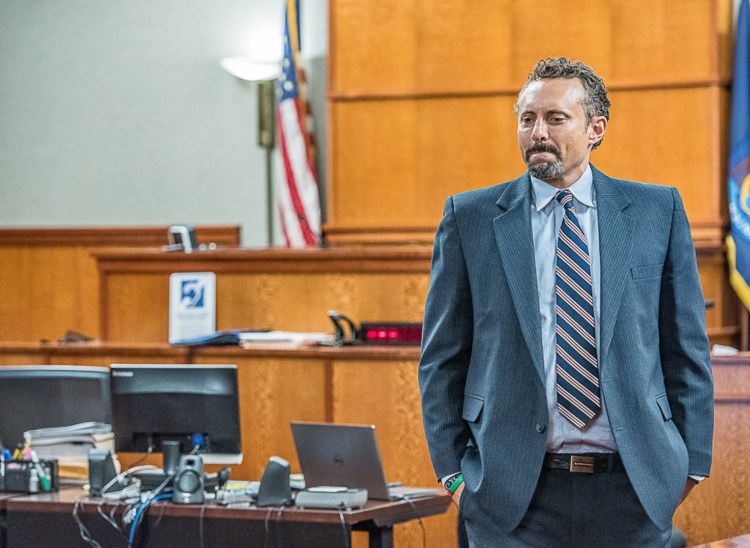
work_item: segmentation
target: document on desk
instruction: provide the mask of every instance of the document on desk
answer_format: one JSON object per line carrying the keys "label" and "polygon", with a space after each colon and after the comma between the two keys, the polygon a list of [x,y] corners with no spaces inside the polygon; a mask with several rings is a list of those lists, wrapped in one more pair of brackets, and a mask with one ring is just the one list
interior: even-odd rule
{"label": "document on desk", "polygon": [[24,439],[28,441],[31,449],[35,450],[40,458],[53,459],[59,459],[61,464],[84,464],[87,460],[89,450],[93,448],[102,449],[107,449],[114,452],[115,448],[114,439],[110,424],[95,422],[85,422],[68,426],[43,428],[28,431],[24,433]]}
{"label": "document on desk", "polygon": [[334,337],[332,334],[316,332],[271,331],[264,332],[243,332],[239,334],[241,346],[251,346],[255,343],[264,343],[287,342],[298,344],[315,344],[325,341],[332,341]]}
{"label": "document on desk", "polygon": [[68,440],[79,441],[82,439],[89,439],[93,436],[98,435],[106,435],[112,433],[111,425],[107,423],[89,421],[71,425],[55,427],[38,428],[24,432],[24,438],[31,441],[32,443],[45,441],[51,443]]}

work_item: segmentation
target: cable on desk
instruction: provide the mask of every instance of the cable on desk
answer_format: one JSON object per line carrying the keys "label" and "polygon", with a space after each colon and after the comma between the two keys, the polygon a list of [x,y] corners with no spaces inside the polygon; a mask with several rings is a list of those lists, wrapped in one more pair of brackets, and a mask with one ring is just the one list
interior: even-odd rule
{"label": "cable on desk", "polygon": [[127,539],[127,535],[120,526],[117,522],[114,516],[116,511],[119,506],[119,501],[114,501],[114,504],[110,503],[112,507],[109,514],[105,513],[103,510],[103,505],[107,502],[105,499],[101,499],[97,504],[97,513],[106,521],[118,532],[122,535],[124,539]]}
{"label": "cable on desk", "polygon": [[274,509],[274,507],[269,507],[264,520],[265,539],[264,540],[264,548],[268,548],[268,543],[270,534],[269,527],[270,516]]}
{"label": "cable on desk", "polygon": [[74,504],[72,514],[72,516],[79,529],[80,537],[88,544],[94,548],[103,548],[91,535],[88,529],[81,520],[78,514],[79,510],[83,505],[83,499],[79,498]]}
{"label": "cable on desk", "polygon": [[107,492],[111,487],[117,484],[121,484],[136,472],[147,470],[161,470],[152,465],[142,465],[140,466],[133,466],[117,475],[102,488],[102,498],[109,501],[118,501],[132,499],[138,499],[140,492],[140,482],[136,478],[135,483],[125,486],[120,491]]}
{"label": "cable on desk", "polygon": [[132,523],[128,540],[128,548],[132,548],[135,536],[135,533],[139,523],[140,518],[144,510],[152,503],[159,500],[164,500],[173,498],[171,494],[163,494],[159,495],[153,496],[145,500],[137,509]]}
{"label": "cable on desk", "polygon": [[153,453],[154,449],[154,447],[153,440],[149,440],[149,443],[147,451],[144,455],[144,456],[139,459],[135,462],[134,462],[130,468],[130,470],[131,470],[147,460],[148,457]]}
{"label": "cable on desk", "polygon": [[152,530],[155,530],[159,525],[165,514],[166,509],[166,505],[161,505],[159,508],[159,513],[155,521],[151,527]]}
{"label": "cable on desk", "polygon": [[422,544],[423,548],[426,548],[426,532],[424,524],[421,516],[418,510],[412,501],[412,497],[405,495],[403,498],[410,506],[414,512],[415,517],[420,527],[422,535]]}
{"label": "cable on desk", "polygon": [[[163,489],[172,482],[177,474],[177,472],[165,477],[164,481],[152,491],[150,495],[138,506],[132,518],[129,539],[128,548],[131,548],[137,526],[142,512],[153,502],[157,500],[172,499],[172,493],[162,494]],[[128,519],[129,510],[123,517],[123,520],[126,524]]]}
{"label": "cable on desk", "polygon": [[341,524],[344,541],[345,548],[350,548],[350,535],[347,529],[344,516],[344,507],[342,503],[338,508],[340,523]]}
{"label": "cable on desk", "polygon": [[282,542],[281,543],[283,530],[281,526],[281,519],[284,511],[286,507],[282,504],[277,511],[276,523],[277,539],[277,548],[281,548]]}
{"label": "cable on desk", "polygon": [[200,548],[205,548],[204,525],[204,517],[207,506],[209,506],[209,502],[205,501],[201,508],[199,519],[199,542]]}

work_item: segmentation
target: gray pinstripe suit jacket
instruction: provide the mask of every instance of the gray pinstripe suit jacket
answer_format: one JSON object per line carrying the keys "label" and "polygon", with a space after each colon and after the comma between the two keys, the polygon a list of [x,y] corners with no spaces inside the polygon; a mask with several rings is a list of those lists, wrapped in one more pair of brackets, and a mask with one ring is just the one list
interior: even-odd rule
{"label": "gray pinstripe suit jacket", "polygon": [[[436,235],[429,292],[425,312],[419,376],[425,431],[435,472],[439,478],[461,469],[466,479],[461,511],[492,530],[508,532],[520,522],[529,504],[540,474],[545,450],[547,421],[540,322],[530,215],[531,187],[528,173],[514,181],[449,197]],[[661,530],[669,526],[689,474],[709,475],[713,427],[713,387],[705,322],[705,309],[689,226],[678,192],[672,188],[613,179],[592,167],[598,212],[601,274],[600,363],[601,386],[614,436],[629,478],[647,514]]]}

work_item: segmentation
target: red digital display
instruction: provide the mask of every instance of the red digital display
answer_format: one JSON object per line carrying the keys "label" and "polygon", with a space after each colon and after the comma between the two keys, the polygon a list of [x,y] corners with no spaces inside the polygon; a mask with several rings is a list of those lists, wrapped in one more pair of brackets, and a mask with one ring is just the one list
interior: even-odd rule
{"label": "red digital display", "polygon": [[363,322],[361,326],[362,339],[365,344],[382,345],[417,345],[421,344],[422,327],[421,323],[379,322]]}

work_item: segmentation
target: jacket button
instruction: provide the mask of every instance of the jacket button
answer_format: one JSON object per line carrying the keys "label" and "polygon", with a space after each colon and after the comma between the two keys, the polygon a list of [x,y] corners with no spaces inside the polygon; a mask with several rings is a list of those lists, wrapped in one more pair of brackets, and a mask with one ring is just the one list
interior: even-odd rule
{"label": "jacket button", "polygon": [[538,423],[536,426],[536,431],[539,433],[543,433],[546,431],[546,427],[544,424]]}

